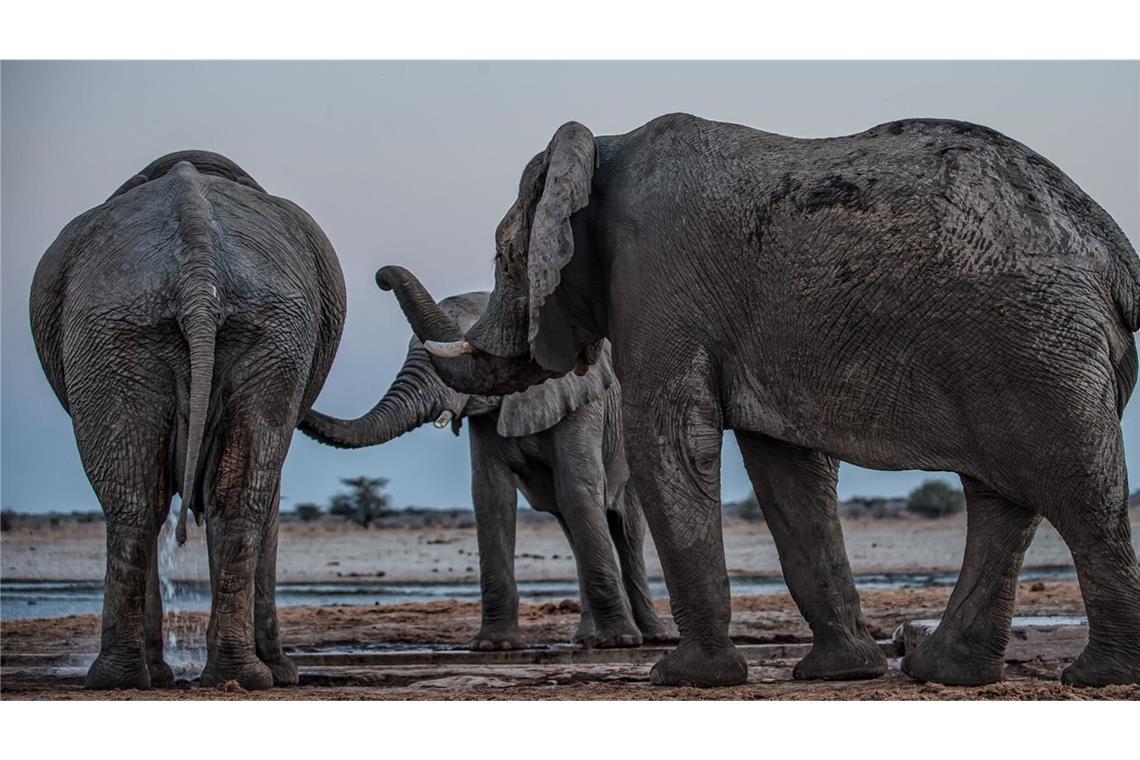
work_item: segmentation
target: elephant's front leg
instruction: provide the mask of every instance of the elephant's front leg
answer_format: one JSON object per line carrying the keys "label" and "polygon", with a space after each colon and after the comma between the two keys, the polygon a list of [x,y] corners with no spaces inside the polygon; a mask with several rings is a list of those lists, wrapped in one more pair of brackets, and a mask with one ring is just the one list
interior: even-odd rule
{"label": "elephant's front leg", "polygon": [[750,477],[778,551],[785,579],[793,598],[813,631],[813,645],[809,654],[794,667],[793,676],[798,679],[852,679],[876,677],[886,672],[888,662],[867,631],[845,549],[836,503],[837,461],[820,453],[755,434],[737,432],[737,438]]}
{"label": "elephant's front leg", "polygon": [[555,450],[554,480],[560,515],[565,522],[576,560],[583,596],[593,619],[594,633],[584,644],[597,648],[640,646],[644,639],[634,621],[622,587],[606,520],[605,493],[606,481],[601,446],[601,410],[587,406],[564,419],[556,429],[554,440]]}
{"label": "elephant's front leg", "polygon": [[518,624],[518,593],[514,573],[514,565],[517,498],[513,475],[499,453],[493,424],[477,416],[471,420],[472,499],[475,513],[480,570],[481,604],[481,627],[469,646],[474,650],[519,649],[525,646]]}
{"label": "elephant's front leg", "polygon": [[623,416],[626,427],[626,446],[633,481],[658,550],[680,639],[679,646],[654,666],[650,675],[653,684],[707,687],[740,684],[747,679],[747,665],[729,638],[730,590],[724,558],[719,491],[719,477],[722,422],[717,400],[705,380],[697,377],[674,378],[662,385],[623,383]]}
{"label": "elephant's front leg", "polygon": [[284,653],[281,641],[275,601],[276,565],[278,546],[280,483],[278,478],[275,496],[270,506],[270,513],[264,522],[261,549],[255,582],[254,619],[257,657],[272,670],[274,686],[287,686],[298,684],[298,671],[291,659]]}
{"label": "elephant's front leg", "polygon": [[555,516],[567,540],[572,555],[575,559],[579,591],[580,613],[579,623],[572,639],[574,643],[583,644],[593,640],[596,631],[593,613],[589,606],[589,601],[586,591],[586,584],[577,561],[578,553],[574,545],[573,537],[565,520],[560,513],[554,512]]}

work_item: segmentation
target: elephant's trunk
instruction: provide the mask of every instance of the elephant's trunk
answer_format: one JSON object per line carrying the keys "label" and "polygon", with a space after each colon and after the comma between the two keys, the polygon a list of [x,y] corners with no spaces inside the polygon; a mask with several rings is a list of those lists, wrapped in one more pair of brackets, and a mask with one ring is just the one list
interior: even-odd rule
{"label": "elephant's trunk", "polygon": [[396,266],[385,266],[376,272],[376,281],[381,290],[394,291],[398,301],[416,336],[423,342],[449,342],[462,341],[463,335],[458,326],[439,306],[414,275],[402,267]]}
{"label": "elephant's trunk", "polygon": [[425,423],[458,411],[449,409],[446,400],[452,395],[433,370],[427,354],[420,343],[415,342],[409,350],[404,364],[384,396],[367,414],[352,420],[338,419],[314,410],[309,411],[298,427],[303,433],[325,444],[342,448],[358,448],[383,444]]}
{"label": "elephant's trunk", "polygon": [[506,359],[483,352],[465,341],[463,331],[435,302],[416,278],[403,267],[387,266],[377,271],[376,280],[381,289],[394,291],[405,315],[417,336],[431,353],[430,362],[446,386],[463,394],[482,395],[503,395],[521,390],[559,374],[542,368],[527,355]]}

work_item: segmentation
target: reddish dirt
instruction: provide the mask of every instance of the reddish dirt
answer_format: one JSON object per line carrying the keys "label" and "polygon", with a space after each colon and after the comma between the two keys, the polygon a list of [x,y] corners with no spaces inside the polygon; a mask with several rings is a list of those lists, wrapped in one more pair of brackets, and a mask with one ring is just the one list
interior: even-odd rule
{"label": "reddish dirt", "polygon": [[[64,678],[6,668],[0,688],[2,699],[306,699],[339,700],[385,699],[566,700],[598,699],[859,700],[904,699],[915,700],[1140,699],[1140,686],[1076,690],[1058,682],[1064,662],[1045,661],[1009,667],[1005,683],[976,688],[958,688],[916,683],[899,672],[895,661],[889,674],[872,682],[806,683],[791,681],[792,659],[750,662],[750,681],[742,686],[708,690],[649,686],[647,664],[507,666],[503,665],[403,666],[340,671],[326,686],[312,685],[247,694],[234,684],[227,689],[203,689],[182,682],[177,689],[85,693],[75,672]],[[285,608],[280,611],[283,638],[292,647],[356,646],[383,643],[424,644],[464,644],[478,628],[478,603],[442,602],[367,607]],[[94,653],[98,645],[98,616],[88,615],[58,619],[2,621],[0,641],[4,655]],[[732,632],[740,642],[761,643],[803,640],[810,632],[787,595],[735,597]],[[875,638],[889,638],[895,627],[906,620],[939,616],[950,594],[949,588],[864,591],[861,595],[866,619]],[[566,641],[578,622],[578,603],[568,600],[561,603],[521,604],[520,620],[524,635],[531,641]],[[1017,614],[1026,615],[1083,614],[1079,591],[1074,583],[1032,583],[1019,586]],[[184,639],[200,640],[207,618],[203,612],[169,615],[167,624],[176,626]],[[662,614],[668,614],[667,601],[658,601]]]}

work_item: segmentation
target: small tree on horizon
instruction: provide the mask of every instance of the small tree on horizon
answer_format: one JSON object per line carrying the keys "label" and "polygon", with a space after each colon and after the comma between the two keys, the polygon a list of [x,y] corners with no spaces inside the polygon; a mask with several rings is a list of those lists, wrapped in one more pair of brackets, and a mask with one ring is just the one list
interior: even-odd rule
{"label": "small tree on horizon", "polygon": [[934,518],[953,514],[963,511],[965,507],[965,500],[964,493],[941,480],[932,480],[924,481],[917,489],[910,493],[907,499],[907,511],[926,517]]}
{"label": "small tree on horizon", "polygon": [[349,488],[348,492],[342,491],[334,495],[330,501],[330,514],[341,516],[366,528],[376,519],[388,513],[389,496],[382,491],[389,481],[385,478],[370,478],[366,476],[360,476],[353,478],[342,478],[341,483]]}
{"label": "small tree on horizon", "polygon": [[303,522],[309,522],[318,519],[324,511],[320,505],[313,503],[300,503],[295,506],[295,510],[299,518]]}

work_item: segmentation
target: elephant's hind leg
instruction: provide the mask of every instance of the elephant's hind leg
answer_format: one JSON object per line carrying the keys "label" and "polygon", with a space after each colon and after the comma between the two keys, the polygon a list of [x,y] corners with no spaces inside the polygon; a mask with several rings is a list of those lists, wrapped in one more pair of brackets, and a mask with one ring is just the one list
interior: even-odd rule
{"label": "elephant's hind leg", "polygon": [[1127,503],[1127,485],[1121,436],[1117,427],[1100,458],[1104,468],[1081,481],[1071,480],[1064,492],[1068,504],[1051,504],[1045,513],[1068,545],[1073,556],[1089,622],[1089,643],[1077,660],[1062,673],[1062,680],[1067,684],[1085,686],[1140,683],[1140,569],[1132,542]]}
{"label": "elephant's hind leg", "polygon": [[278,546],[279,505],[280,499],[280,479],[278,478],[275,494],[269,505],[270,513],[264,521],[260,554],[255,581],[254,616],[256,654],[258,658],[272,670],[274,686],[290,686],[298,683],[298,671],[291,659],[284,653],[281,641],[275,601],[276,565]]}
{"label": "elephant's hind leg", "polygon": [[813,647],[795,667],[792,675],[798,679],[847,679],[874,678],[886,672],[887,660],[867,631],[846,553],[836,503],[837,461],[820,453],[755,434],[738,432],[737,439],[751,480],[777,548],[785,580],[795,602],[813,630]]}
{"label": "elephant's hind leg", "polygon": [[668,587],[673,615],[681,637],[678,647],[653,666],[650,677],[653,684],[707,687],[742,684],[747,679],[747,665],[727,634],[731,615],[730,592],[724,556],[719,487],[720,447],[723,426],[716,398],[706,379],[690,375],[674,378],[664,387],[651,382],[623,385],[623,418],[627,427],[626,447],[634,483],[658,551]]}
{"label": "elephant's hind leg", "polygon": [[648,644],[669,640],[669,632],[657,613],[648,588],[643,551],[645,528],[645,520],[632,488],[627,486],[619,502],[619,509],[606,511],[610,534],[616,549],[622,576],[622,581],[636,624]]}
{"label": "elephant's hind leg", "polygon": [[256,581],[263,554],[266,524],[273,516],[281,463],[288,444],[287,433],[278,429],[257,428],[256,415],[242,413],[232,420],[223,448],[217,476],[208,505],[206,529],[211,569],[212,609],[207,635],[207,663],[201,677],[202,685],[218,685],[233,680],[246,689],[265,689],[274,685],[273,671],[257,655],[255,628]]}
{"label": "elephant's hind leg", "polygon": [[904,656],[901,670],[917,680],[953,685],[981,685],[1002,680],[1004,673],[1004,651],[1009,641],[1017,581],[1024,554],[1041,518],[1035,512],[1010,501],[979,481],[962,476],[967,504],[967,539],[962,570],[942,619],[933,635]]}
{"label": "elephant's hind leg", "polygon": [[[166,474],[172,406],[165,394],[115,374],[116,368],[101,361],[80,377],[104,377],[108,384],[97,389],[74,388],[71,397],[76,436],[84,466],[106,515],[107,553],[100,652],[87,674],[85,685],[88,689],[149,688],[152,684],[150,665],[161,663],[161,649],[156,660],[148,651],[148,639],[154,635],[154,618],[161,618],[161,606],[155,608],[157,585],[156,551],[158,530],[155,515],[163,504],[169,504],[169,487]],[[87,355],[99,358],[108,356],[105,352],[91,352]]]}

